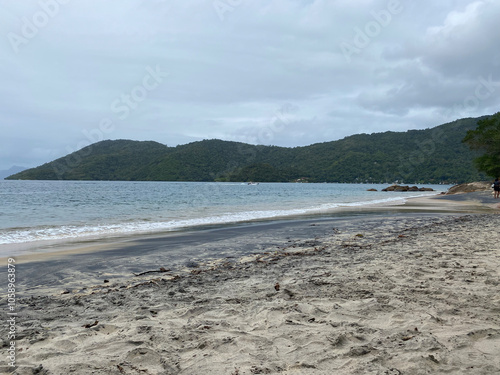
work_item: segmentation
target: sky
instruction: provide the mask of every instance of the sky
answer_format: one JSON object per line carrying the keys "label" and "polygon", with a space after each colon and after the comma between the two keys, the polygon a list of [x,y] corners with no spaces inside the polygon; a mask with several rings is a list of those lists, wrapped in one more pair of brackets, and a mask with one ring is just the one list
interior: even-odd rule
{"label": "sky", "polygon": [[500,35],[499,31],[500,0],[106,0],[0,0],[0,170],[16,165],[34,167],[53,160],[95,142],[107,139],[153,140],[171,146],[212,138],[258,144],[293,147],[340,139],[353,134],[429,128],[465,117],[475,117],[500,111]]}

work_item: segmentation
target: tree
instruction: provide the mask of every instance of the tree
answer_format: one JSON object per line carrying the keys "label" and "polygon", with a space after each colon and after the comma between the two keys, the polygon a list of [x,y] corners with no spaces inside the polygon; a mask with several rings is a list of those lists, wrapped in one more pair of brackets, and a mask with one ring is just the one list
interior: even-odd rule
{"label": "tree", "polygon": [[490,176],[496,177],[500,177],[500,111],[492,116],[489,117],[478,122],[478,127],[474,130],[469,130],[463,140],[471,149],[483,151],[484,155],[477,157],[474,161],[477,168]]}

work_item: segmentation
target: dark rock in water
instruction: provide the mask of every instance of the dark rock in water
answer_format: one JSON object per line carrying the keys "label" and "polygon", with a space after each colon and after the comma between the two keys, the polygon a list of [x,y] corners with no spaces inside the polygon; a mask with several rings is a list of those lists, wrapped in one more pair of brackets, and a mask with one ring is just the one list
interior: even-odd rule
{"label": "dark rock in water", "polygon": [[371,191],[375,192],[378,190],[376,189],[372,189],[374,188],[370,189],[367,189],[367,191]]}
{"label": "dark rock in water", "polygon": [[416,186],[411,186],[413,187],[408,186],[396,185],[392,185],[388,187],[381,190],[385,192],[390,191],[402,192],[413,191],[434,191],[434,189],[430,188],[420,188]]}

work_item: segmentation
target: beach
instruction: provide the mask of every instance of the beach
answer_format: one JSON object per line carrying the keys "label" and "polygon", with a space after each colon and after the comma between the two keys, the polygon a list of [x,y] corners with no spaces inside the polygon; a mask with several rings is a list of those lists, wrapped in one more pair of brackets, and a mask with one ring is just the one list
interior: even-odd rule
{"label": "beach", "polygon": [[[321,374],[500,374],[500,259],[499,210],[485,193],[411,199],[403,206],[382,206],[347,210],[341,214],[248,225],[215,227],[209,230],[107,243],[97,247],[81,246],[56,254],[32,255],[18,258],[15,339],[15,369],[4,362],[0,369],[6,373],[27,374]],[[9,349],[9,326],[3,325],[0,331],[4,353]],[[166,247],[169,251],[169,264],[163,260]]]}

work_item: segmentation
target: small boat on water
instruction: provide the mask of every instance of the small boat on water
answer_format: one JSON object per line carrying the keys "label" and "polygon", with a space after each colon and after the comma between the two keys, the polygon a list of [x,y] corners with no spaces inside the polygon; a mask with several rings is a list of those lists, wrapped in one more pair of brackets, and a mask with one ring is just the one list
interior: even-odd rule
{"label": "small boat on water", "polygon": [[257,182],[248,182],[247,185],[259,185],[259,183]]}

